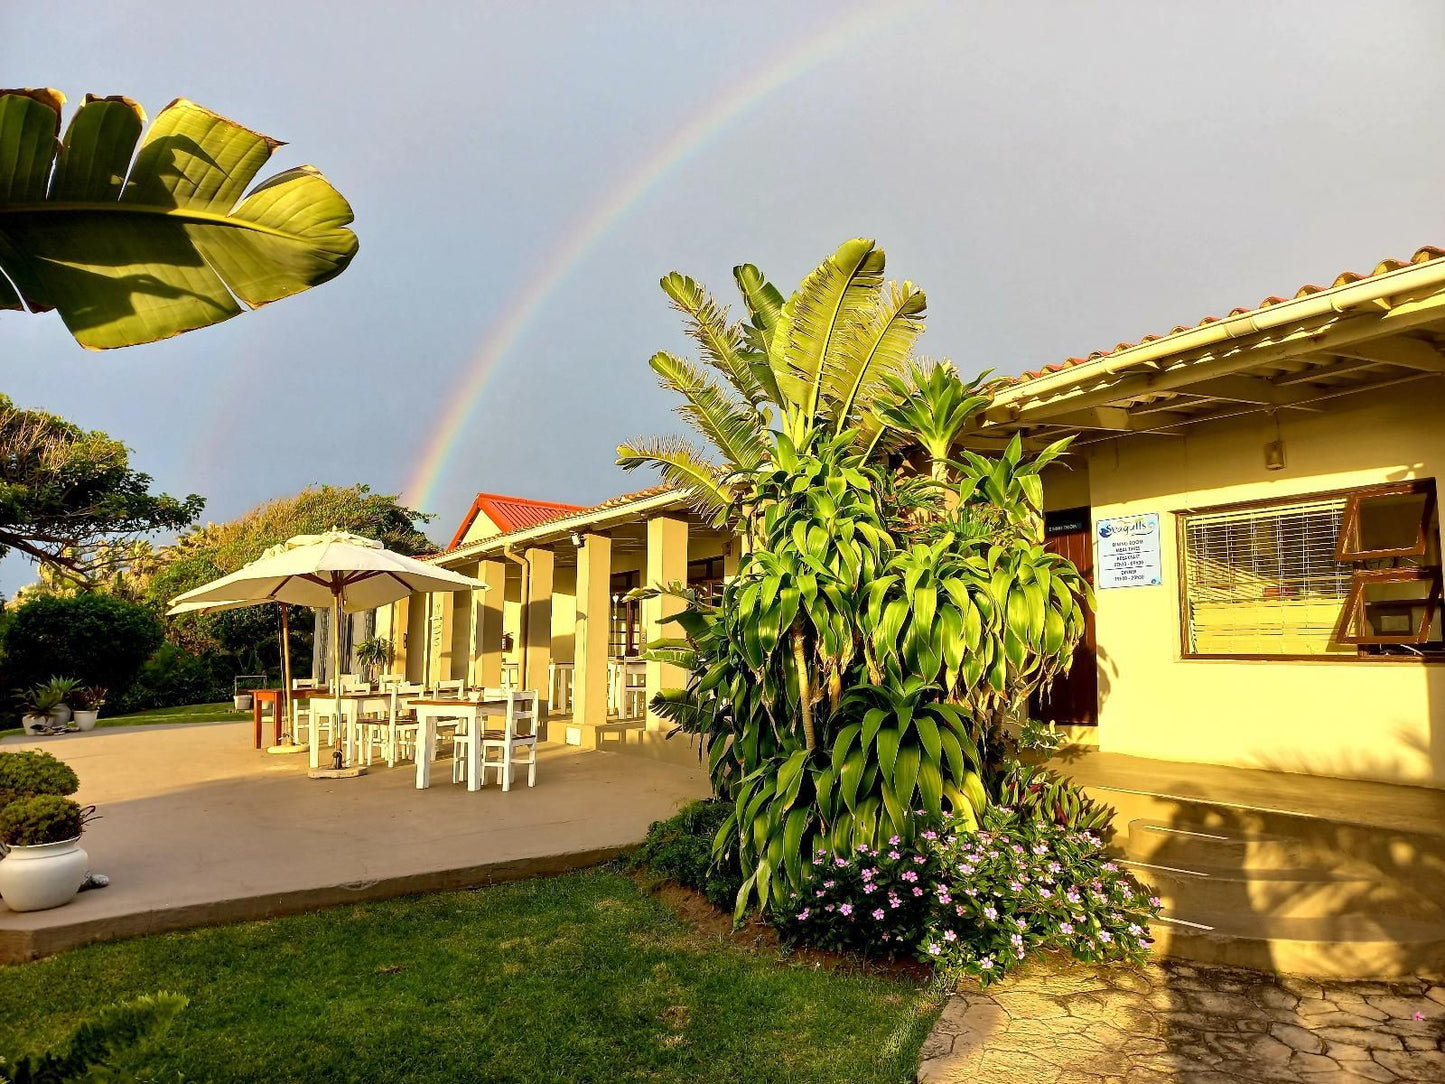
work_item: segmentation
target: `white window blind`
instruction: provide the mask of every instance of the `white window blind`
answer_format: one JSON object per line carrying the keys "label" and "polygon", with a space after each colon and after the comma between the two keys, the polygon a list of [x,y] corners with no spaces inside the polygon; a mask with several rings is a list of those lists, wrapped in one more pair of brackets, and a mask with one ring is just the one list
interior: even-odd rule
{"label": "white window blind", "polygon": [[1335,561],[1335,546],[1347,499],[1343,496],[1296,503],[1185,515],[1183,521],[1187,647],[1190,653],[1237,655],[1354,653],[1354,648],[1330,644],[1330,636],[1350,588],[1353,566]]}

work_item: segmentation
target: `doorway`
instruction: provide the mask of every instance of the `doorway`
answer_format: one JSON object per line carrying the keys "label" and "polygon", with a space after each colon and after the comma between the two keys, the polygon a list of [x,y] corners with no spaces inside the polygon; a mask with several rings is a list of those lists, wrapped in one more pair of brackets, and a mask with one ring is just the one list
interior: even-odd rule
{"label": "doorway", "polygon": [[[1085,619],[1085,634],[1075,650],[1069,669],[1048,687],[1035,693],[1030,706],[1035,718],[1058,725],[1096,726],[1098,719],[1098,678],[1094,612],[1088,609]],[[1071,560],[1091,588],[1094,583],[1094,568],[1091,508],[1086,506],[1045,513],[1045,550]]]}

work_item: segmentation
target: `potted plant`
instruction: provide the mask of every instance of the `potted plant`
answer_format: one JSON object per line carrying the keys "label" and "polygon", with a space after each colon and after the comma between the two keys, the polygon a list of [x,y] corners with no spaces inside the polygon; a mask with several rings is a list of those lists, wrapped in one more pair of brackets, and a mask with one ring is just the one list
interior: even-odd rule
{"label": "potted plant", "polygon": [[78,789],[78,777],[69,766],[48,752],[29,750],[13,753],[0,753],[0,854],[0,896],[12,910],[37,910],[61,905],[73,897],[86,877],[88,857],[78,842],[89,812],[68,798]]}
{"label": "potted plant", "polygon": [[389,666],[394,659],[394,649],[390,640],[380,637],[373,636],[362,641],[355,649],[355,656],[362,669],[364,680],[370,683],[376,680],[376,676],[380,667]]}
{"label": "potted plant", "polygon": [[42,794],[13,801],[0,810],[0,848],[5,852],[0,864],[0,897],[12,911],[33,911],[58,907],[70,901],[85,881],[89,864],[88,854],[80,847],[80,838],[88,812],[70,798],[52,794]]}
{"label": "potted plant", "polygon": [[59,725],[58,710],[64,694],[48,685],[38,685],[21,695],[22,721],[25,733],[31,735],[49,733],[53,727]]}
{"label": "potted plant", "polygon": [[70,699],[73,709],[73,720],[81,731],[88,731],[94,729],[98,718],[100,708],[104,705],[107,690],[99,686],[84,686],[75,690]]}
{"label": "potted plant", "polygon": [[70,699],[81,684],[78,679],[70,678],[52,677],[45,687],[59,694],[59,701],[55,711],[57,723],[64,725],[70,722],[72,713]]}

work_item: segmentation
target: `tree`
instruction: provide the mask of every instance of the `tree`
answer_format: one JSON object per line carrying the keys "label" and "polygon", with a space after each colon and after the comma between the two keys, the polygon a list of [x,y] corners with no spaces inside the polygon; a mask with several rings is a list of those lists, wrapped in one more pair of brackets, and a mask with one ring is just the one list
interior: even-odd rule
{"label": "tree", "polygon": [[163,639],[161,623],[148,607],[100,593],[87,592],[68,597],[41,597],[18,606],[6,626],[2,643],[5,681],[11,689],[24,689],[55,676],[78,678],[83,685],[98,685],[121,695]]}
{"label": "tree", "polygon": [[679,412],[715,447],[721,463],[680,442],[642,442],[618,448],[623,467],[655,464],[704,508],[750,540],[736,575],[714,599],[677,585],[655,585],[686,601],[675,621],[684,634],[648,645],[652,657],[685,668],[687,685],[658,694],[653,707],[702,739],[715,791],[734,806],[716,839],[718,860],[736,859],[746,879],[737,897],[738,915],[802,888],[816,851],[837,853],[914,835],[922,818],[976,817],[1003,783],[1011,751],[1002,724],[1025,709],[1030,693],[1066,668],[1083,629],[1089,590],[1073,565],[1043,549],[1040,471],[1067,447],[1063,442],[1026,461],[1017,437],[996,459],[954,449],[989,401],[979,381],[964,382],[950,366],[909,366],[924,315],[923,292],[883,281],[884,255],[868,240],[841,245],[787,300],[750,265],[734,269],[751,320],[738,326],[692,280],[673,275],[662,283],[722,384],[688,363],[657,354],[652,368],[686,400]]}
{"label": "tree", "polygon": [[194,521],[204,506],[204,499],[194,494],[182,499],[150,492],[151,476],[131,469],[126,446],[100,431],[87,431],[58,416],[44,411],[17,408],[9,398],[0,393],[0,557],[10,549],[25,554],[73,584],[87,584],[114,570],[126,558],[128,542],[143,534],[186,527]]}
{"label": "tree", "polygon": [[0,310],[58,311],[75,338],[86,348],[104,349],[150,342],[230,319],[243,311],[307,290],[342,274],[358,250],[350,205],[314,167],[300,166],[266,180],[241,197],[280,143],[180,98],[159,113],[136,153],[146,118],[139,104],[127,98],[87,96],[58,141],[64,95],[53,89],[0,91]]}

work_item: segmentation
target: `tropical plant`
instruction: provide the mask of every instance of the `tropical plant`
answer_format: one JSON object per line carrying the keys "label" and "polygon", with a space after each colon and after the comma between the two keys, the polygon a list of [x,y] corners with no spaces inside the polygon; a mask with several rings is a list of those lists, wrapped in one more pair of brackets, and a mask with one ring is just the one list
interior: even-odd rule
{"label": "tropical plant", "polygon": [[36,685],[20,693],[21,708],[25,715],[38,718],[52,717],[63,702],[64,693],[47,685]]}
{"label": "tropical plant", "polygon": [[69,702],[74,710],[81,711],[99,711],[105,702],[107,691],[105,687],[92,685],[78,688],[71,694]]}
{"label": "tropical plant", "polygon": [[[36,561],[59,589],[90,585],[124,566],[139,535],[162,530],[177,530],[191,525],[204,507],[204,500],[194,493],[183,499],[150,492],[151,476],[131,469],[127,447],[103,432],[86,430],[50,412],[17,408],[9,398],[0,393],[0,524],[0,556],[12,550]],[[3,264],[5,208],[0,204],[0,260]]]}
{"label": "tropical plant", "polygon": [[965,383],[949,365],[909,366],[909,352],[923,324],[923,294],[909,284],[884,284],[882,253],[870,241],[850,241],[816,269],[786,301],[750,266],[734,270],[751,322],[737,326],[692,280],[670,275],[662,285],[729,391],[678,359],[655,355],[652,368],[685,397],[682,413],[723,458],[719,464],[673,442],[640,442],[618,448],[623,467],[653,464],[718,520],[749,540],[736,576],[711,600],[672,584],[685,606],[674,620],[684,635],[649,645],[653,657],[687,669],[687,686],[660,693],[654,708],[702,738],[715,790],[734,807],[715,838],[715,862],[737,862],[746,878],[736,900],[737,915],[803,890],[815,851],[842,855],[895,838],[911,844],[922,817],[975,823],[998,784],[1010,750],[1002,726],[1036,688],[1065,669],[1081,633],[1089,588],[1071,565],[1043,548],[1039,471],[1065,449],[1060,443],[1027,460],[1016,438],[997,460],[953,448],[988,403],[981,378]]}
{"label": "tropical plant", "polygon": [[149,608],[108,594],[85,592],[69,597],[39,597],[17,607],[0,643],[4,653],[4,680],[13,687],[23,687],[46,681],[56,670],[79,676],[66,693],[81,683],[122,690],[134,679],[144,662],[162,642],[162,625]]}
{"label": "tropical plant", "polygon": [[0,91],[0,310],[58,311],[77,341],[89,349],[111,348],[149,342],[216,323],[330,280],[347,268],[358,248],[349,204],[315,168],[305,165],[280,173],[244,193],[280,143],[180,98],[159,113],[141,143],[145,111],[129,98],[86,96],[59,140],[64,95],[53,89]]}
{"label": "tropical plant", "polygon": [[129,1000],[105,1008],[84,1020],[60,1042],[44,1050],[20,1054],[9,1051],[0,1056],[0,1082],[7,1084],[59,1084],[63,1082],[106,1081],[120,1082],[137,1078],[121,1069],[124,1061],[157,1041],[170,1027],[176,1016],[189,1003],[187,998],[173,993],[159,993]]}
{"label": "tropical plant", "polygon": [[60,703],[69,705],[73,695],[81,686],[80,680],[75,678],[52,676],[44,685],[45,689],[59,696]]}
{"label": "tropical plant", "polygon": [[367,681],[374,681],[379,668],[390,665],[394,658],[394,649],[391,640],[382,637],[372,636],[361,641],[355,648],[355,658],[362,668]]}
{"label": "tropical plant", "polygon": [[39,795],[13,800],[0,810],[0,842],[7,846],[37,846],[68,841],[79,836],[84,828],[85,812],[79,804],[69,798],[56,795]]}
{"label": "tropical plant", "polygon": [[0,808],[20,798],[41,795],[70,796],[79,788],[79,780],[72,768],[49,752],[37,750],[0,753]]}

